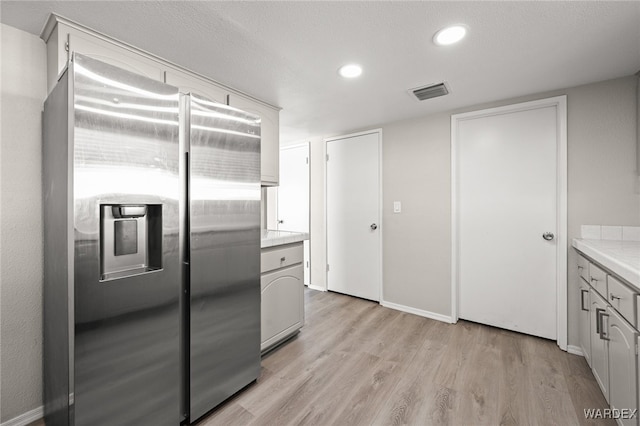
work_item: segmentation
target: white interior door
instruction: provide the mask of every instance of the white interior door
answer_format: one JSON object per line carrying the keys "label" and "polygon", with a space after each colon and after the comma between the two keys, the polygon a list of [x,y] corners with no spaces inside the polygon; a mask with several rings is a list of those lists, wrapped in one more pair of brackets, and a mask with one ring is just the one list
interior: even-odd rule
{"label": "white interior door", "polygon": [[298,146],[281,148],[280,153],[280,180],[277,193],[277,222],[278,230],[298,232],[309,232],[309,148],[308,144]]}
{"label": "white interior door", "polygon": [[380,133],[376,131],[327,141],[327,260],[328,264],[327,283],[329,290],[377,301],[380,299],[381,277],[380,183]]}
{"label": "white interior door", "polygon": [[[308,233],[310,228],[310,205],[309,201],[310,187],[310,171],[309,166],[310,162],[309,143],[288,147],[280,148],[280,177],[279,186],[268,190],[277,192],[273,198],[276,203],[276,229],[282,231],[303,232]],[[310,259],[309,240],[304,240],[304,261],[303,265],[304,277],[304,285],[310,285]]]}
{"label": "white interior door", "polygon": [[504,108],[489,114],[463,114],[456,119],[456,158],[458,249],[459,314],[460,318],[555,340],[557,336],[557,250],[567,250],[558,244],[558,155],[560,143],[557,104],[526,108]]}

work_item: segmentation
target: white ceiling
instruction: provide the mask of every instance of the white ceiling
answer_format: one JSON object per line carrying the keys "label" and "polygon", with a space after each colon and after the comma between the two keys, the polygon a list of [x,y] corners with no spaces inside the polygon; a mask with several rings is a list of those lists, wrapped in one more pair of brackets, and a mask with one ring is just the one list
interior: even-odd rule
{"label": "white ceiling", "polygon": [[[49,13],[53,12],[193,70],[281,107],[281,140],[287,142],[312,136],[329,135],[490,101],[630,75],[640,70],[640,2],[397,2],[315,2],[113,1],[1,1],[0,21],[39,36]],[[468,37],[456,46],[438,47],[432,43],[433,33],[452,23],[465,23],[469,29]],[[449,82],[452,93],[445,97],[419,102],[408,94],[407,89],[444,80]],[[337,75],[337,68],[348,62],[359,62],[364,68],[363,76],[355,80],[344,80]]]}

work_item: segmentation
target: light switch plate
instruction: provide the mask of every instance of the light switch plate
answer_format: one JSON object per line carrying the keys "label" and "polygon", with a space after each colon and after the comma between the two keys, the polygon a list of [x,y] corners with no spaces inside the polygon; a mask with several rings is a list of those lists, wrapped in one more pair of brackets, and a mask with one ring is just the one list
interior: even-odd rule
{"label": "light switch plate", "polygon": [[393,212],[396,213],[401,213],[401,202],[399,201],[394,201],[393,204]]}

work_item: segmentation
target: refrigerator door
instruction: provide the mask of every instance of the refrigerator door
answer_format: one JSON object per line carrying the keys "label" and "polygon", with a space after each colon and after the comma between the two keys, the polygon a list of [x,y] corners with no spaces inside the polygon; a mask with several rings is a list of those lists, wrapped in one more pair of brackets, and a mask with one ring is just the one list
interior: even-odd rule
{"label": "refrigerator door", "polygon": [[179,203],[181,187],[179,176],[179,94],[176,88],[76,54],[73,60],[73,140],[72,165],[73,169],[74,313],[73,388],[70,397],[76,425],[179,425],[179,301],[180,283],[179,238]]}
{"label": "refrigerator door", "polygon": [[189,378],[190,384],[189,395],[190,421],[196,420],[258,377],[260,364],[260,118],[191,94],[189,103],[190,115],[189,179],[190,265]]}

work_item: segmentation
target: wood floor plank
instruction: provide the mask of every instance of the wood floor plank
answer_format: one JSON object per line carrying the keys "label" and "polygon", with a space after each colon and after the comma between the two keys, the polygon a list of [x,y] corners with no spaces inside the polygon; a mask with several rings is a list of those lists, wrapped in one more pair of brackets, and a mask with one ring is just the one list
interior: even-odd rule
{"label": "wood floor plank", "polygon": [[446,348],[445,344],[438,340],[426,339],[411,360],[407,362],[399,381],[385,402],[380,406],[373,423],[379,425],[387,425],[428,424],[428,411],[420,411],[421,408],[428,407],[434,401],[430,401],[431,396],[435,394],[434,378],[443,360]]}
{"label": "wood floor plank", "polygon": [[370,354],[362,352],[357,355],[343,376],[334,376],[326,387],[317,393],[304,410],[300,410],[300,414],[292,420],[291,424],[307,424],[312,425],[333,424],[338,416],[340,411],[354,399],[354,395],[357,391],[358,384],[362,382],[362,376],[378,366],[382,362],[380,358]]}
{"label": "wood floor plank", "polygon": [[501,368],[500,359],[500,351],[494,347],[477,342],[473,349],[467,363],[462,367],[463,380],[458,391],[458,410],[457,414],[465,424],[484,425],[497,424],[498,400],[495,396],[499,394],[499,382],[495,374]]}
{"label": "wood floor plank", "polygon": [[579,422],[575,415],[576,411],[571,398],[562,366],[561,357],[568,356],[557,349],[556,343],[548,340],[532,337],[528,337],[525,342],[526,354],[530,370],[529,377],[529,384],[531,388],[533,406],[533,410],[542,423],[552,425],[578,425]]}
{"label": "wood floor plank", "polygon": [[250,411],[256,415],[255,424],[259,425],[265,423],[277,425],[286,424],[296,424],[292,421],[308,408],[316,395],[332,383],[333,377],[344,377],[359,359],[359,355],[343,353],[335,353],[330,355],[323,364],[322,368],[301,376],[300,380],[294,380],[284,393],[277,395],[271,395],[272,401],[268,406],[254,407]]}
{"label": "wood floor plank", "polygon": [[498,424],[507,426],[518,425],[530,425],[535,419],[535,414],[532,410],[529,382],[530,373],[525,356],[524,338],[522,336],[501,334],[502,348],[500,356],[501,369],[495,372],[499,382],[498,405],[497,419]]}
{"label": "wood floor plank", "polygon": [[451,335],[449,339],[445,355],[447,362],[442,364],[434,379],[437,384],[448,389],[461,390],[463,385],[464,377],[462,373],[466,364],[468,363],[474,347],[477,343],[477,325],[472,323],[461,321],[455,327],[451,329]]}
{"label": "wood floor plank", "polygon": [[217,410],[198,423],[198,426],[211,426],[219,424],[249,424],[254,418],[254,416],[234,401],[229,401],[225,403],[224,409]]}
{"label": "wood floor plank", "polygon": [[377,408],[385,402],[400,379],[399,366],[396,362],[383,361],[378,367],[369,371],[360,380],[361,384],[350,400],[343,404],[342,410],[339,410],[334,422],[329,424],[364,425],[371,424],[376,417],[377,413]]}

